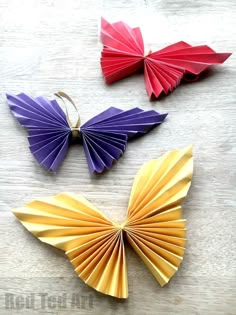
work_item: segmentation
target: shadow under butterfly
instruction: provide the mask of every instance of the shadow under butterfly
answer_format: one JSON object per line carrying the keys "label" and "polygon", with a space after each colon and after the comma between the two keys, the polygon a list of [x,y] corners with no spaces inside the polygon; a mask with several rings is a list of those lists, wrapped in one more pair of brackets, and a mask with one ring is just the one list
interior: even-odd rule
{"label": "shadow under butterfly", "polygon": [[71,98],[63,92],[58,92],[55,95],[62,99],[68,100],[73,106],[77,112],[78,118],[75,124],[71,122],[67,108],[64,112],[56,100],[49,100],[42,96],[34,98],[26,94],[22,93],[15,95],[7,94],[7,101],[13,114],[20,124],[27,129],[28,133],[29,148],[36,160],[49,171],[56,172],[64,159],[72,141],[76,141],[83,145],[90,173],[102,173],[103,171],[111,168],[113,161],[117,161],[121,157],[125,150],[129,139],[146,133],[153,127],[162,123],[166,117],[167,113],[161,114],[153,110],[144,111],[138,107],[125,111],[115,107],[111,107],[81,125],[80,116],[77,107]]}

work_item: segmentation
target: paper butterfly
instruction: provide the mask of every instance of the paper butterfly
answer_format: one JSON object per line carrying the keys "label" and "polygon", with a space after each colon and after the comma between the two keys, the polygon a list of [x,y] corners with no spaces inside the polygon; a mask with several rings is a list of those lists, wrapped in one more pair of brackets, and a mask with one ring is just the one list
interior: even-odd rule
{"label": "paper butterfly", "polygon": [[161,124],[164,120],[167,114],[160,114],[154,110],[144,111],[139,108],[124,111],[115,107],[111,107],[91,119],[81,126],[78,111],[74,103],[69,96],[62,92],[55,94],[61,98],[65,98],[70,101],[77,111],[78,119],[75,125],[72,124],[69,118],[67,109],[66,115],[56,100],[49,100],[41,96],[33,98],[23,93],[16,95],[11,95],[7,94],[7,100],[11,110],[15,117],[23,127],[27,128],[29,145],[30,150],[36,160],[48,170],[55,172],[63,161],[68,150],[70,142],[75,139],[82,143],[90,172],[96,172],[100,173],[107,169],[111,168],[113,161],[118,160],[125,151],[128,139],[134,136],[144,134],[157,125]]}
{"label": "paper butterfly", "polygon": [[74,267],[75,271],[82,280],[90,286],[103,293],[120,298],[128,298],[128,284],[125,251],[125,241],[127,241],[144,262],[161,286],[165,285],[176,272],[183,258],[185,247],[186,221],[182,219],[182,211],[180,205],[185,198],[191,183],[193,169],[192,150],[190,146],[182,150],[170,151],[157,160],[152,160],[143,165],[135,177],[128,206],[126,221],[121,224],[113,223],[94,206],[80,195],[69,193],[64,193],[51,197],[35,200],[23,207],[13,210],[14,214],[28,230],[40,240],[64,251]]}
{"label": "paper butterfly", "polygon": [[[195,75],[193,80],[196,80],[198,75],[205,70],[211,65],[223,63],[232,53],[217,53],[212,49],[206,45],[196,46],[192,46],[182,41],[178,42],[158,51],[149,53],[145,56],[143,40],[140,28],[132,28],[123,22],[118,22],[110,24],[102,17],[101,24],[101,37],[104,47],[101,56],[101,65],[103,74],[107,84],[117,81],[135,72],[140,69],[143,69],[146,88],[149,98],[158,97],[163,91],[166,95],[179,85],[182,78],[187,78],[186,75]],[[189,77],[187,81],[191,81]]]}

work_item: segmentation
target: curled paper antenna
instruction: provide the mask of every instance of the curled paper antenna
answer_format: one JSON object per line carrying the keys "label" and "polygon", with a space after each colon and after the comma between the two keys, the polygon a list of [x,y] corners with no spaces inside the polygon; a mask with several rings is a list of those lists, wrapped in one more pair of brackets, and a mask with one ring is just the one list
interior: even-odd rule
{"label": "curled paper antenna", "polygon": [[[60,91],[54,94],[54,95],[61,99],[65,105],[66,113],[67,120],[69,124],[70,125],[72,130],[77,129],[79,128],[81,123],[80,118],[80,116],[78,108],[70,96],[69,96],[64,92]],[[68,109],[66,103],[64,99],[68,100],[73,106],[76,111],[76,112],[78,116],[77,120],[75,125],[72,124],[69,117]]]}

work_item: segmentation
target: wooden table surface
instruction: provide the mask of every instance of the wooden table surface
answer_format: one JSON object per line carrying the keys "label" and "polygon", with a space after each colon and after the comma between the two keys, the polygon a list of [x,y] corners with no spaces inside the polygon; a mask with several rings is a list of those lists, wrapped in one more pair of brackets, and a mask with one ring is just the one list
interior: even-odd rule
{"label": "wooden table surface", "polygon": [[[225,64],[213,68],[197,82],[181,84],[173,93],[154,102],[148,100],[141,74],[134,75],[110,86],[104,84],[99,62],[101,47],[99,35],[100,15],[111,21],[124,20],[132,26],[141,26],[147,49],[158,49],[182,39],[194,45],[207,44],[219,52],[234,52],[236,45],[236,2],[232,0],[207,1],[203,0],[188,1],[180,0],[128,0],[124,1],[106,0],[69,0],[65,1],[41,0],[0,0],[0,95],[1,99],[0,114],[1,123],[0,166],[0,314],[131,314],[140,315],[147,314],[170,315],[174,314],[199,315],[236,315],[236,262],[235,258],[236,242],[236,155],[236,58],[234,54]],[[88,287],[76,276],[71,265],[62,252],[40,242],[27,232],[13,216],[11,210],[36,197],[49,196],[66,190],[82,194],[112,219],[120,221],[124,218],[132,182],[135,174],[144,161],[158,157],[170,149],[180,148],[193,143],[195,167],[191,190],[183,206],[184,216],[188,222],[187,249],[182,266],[167,286],[162,289],[134,252],[127,248],[129,287],[129,300],[120,300],[103,295]],[[34,96],[43,95],[50,97],[59,90],[63,90],[73,97],[79,106],[83,122],[111,105],[130,110],[136,106],[170,113],[164,124],[156,128],[149,134],[130,143],[124,155],[111,171],[101,176],[89,176],[82,147],[72,146],[57,176],[48,173],[38,165],[28,150],[27,135],[11,114],[5,100],[5,92],[17,93],[24,91]]]}

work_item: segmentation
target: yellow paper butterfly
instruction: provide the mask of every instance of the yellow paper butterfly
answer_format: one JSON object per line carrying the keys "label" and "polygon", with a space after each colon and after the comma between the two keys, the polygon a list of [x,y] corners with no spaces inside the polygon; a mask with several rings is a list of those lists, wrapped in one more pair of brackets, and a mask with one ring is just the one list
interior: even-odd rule
{"label": "yellow paper butterfly", "polygon": [[70,193],[64,193],[51,197],[35,200],[20,208],[13,210],[14,214],[29,231],[43,242],[50,244],[64,251],[73,265],[78,276],[86,283],[98,291],[119,298],[128,298],[128,284],[124,240],[125,238],[147,266],[160,285],[164,286],[176,272],[183,258],[185,247],[186,221],[182,219],[181,203],[185,198],[191,183],[193,169],[192,148],[188,147],[182,150],[170,151],[157,160],[152,160],[144,164],[136,175],[132,189],[127,212],[127,220],[121,225],[115,224],[106,217],[82,196]]}

